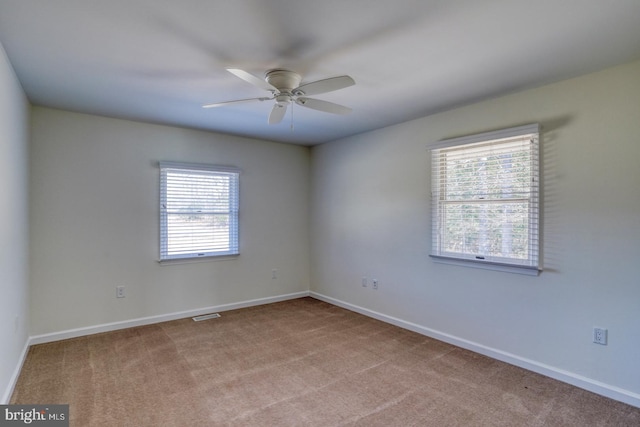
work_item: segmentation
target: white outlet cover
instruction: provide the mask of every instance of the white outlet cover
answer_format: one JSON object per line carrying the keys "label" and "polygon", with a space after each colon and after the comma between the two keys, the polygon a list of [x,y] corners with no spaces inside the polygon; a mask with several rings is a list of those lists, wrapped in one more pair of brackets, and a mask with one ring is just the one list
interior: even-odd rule
{"label": "white outlet cover", "polygon": [[603,345],[607,345],[607,329],[601,328],[594,328],[593,335],[593,342],[599,344]]}

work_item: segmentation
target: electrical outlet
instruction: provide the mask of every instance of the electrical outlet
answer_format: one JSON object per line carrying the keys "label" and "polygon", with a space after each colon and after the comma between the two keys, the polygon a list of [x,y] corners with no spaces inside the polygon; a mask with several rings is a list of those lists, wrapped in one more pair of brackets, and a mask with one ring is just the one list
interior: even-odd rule
{"label": "electrical outlet", "polygon": [[603,345],[607,345],[607,329],[601,328],[594,328],[593,333],[593,342],[599,344]]}
{"label": "electrical outlet", "polygon": [[372,288],[375,290],[377,290],[379,285],[379,283],[377,279],[373,279],[372,282]]}
{"label": "electrical outlet", "polygon": [[278,274],[278,270],[276,269],[272,269],[272,280],[278,279],[277,278]]}
{"label": "electrical outlet", "polygon": [[125,287],[123,286],[117,286],[116,289],[116,297],[119,298],[124,298],[125,296]]}
{"label": "electrical outlet", "polygon": [[361,282],[362,287],[367,287],[367,277],[362,277]]}

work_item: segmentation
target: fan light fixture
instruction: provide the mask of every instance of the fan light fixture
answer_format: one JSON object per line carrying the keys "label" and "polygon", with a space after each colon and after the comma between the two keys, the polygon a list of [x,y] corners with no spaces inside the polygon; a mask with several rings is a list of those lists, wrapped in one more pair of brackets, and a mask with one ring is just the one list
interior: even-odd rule
{"label": "fan light fixture", "polygon": [[310,98],[306,96],[321,94],[345,88],[354,85],[355,81],[349,76],[345,75],[316,81],[300,85],[302,79],[299,73],[284,69],[273,69],[266,72],[264,80],[259,78],[241,69],[233,68],[227,68],[228,71],[245,81],[259,88],[270,92],[272,96],[233,100],[203,105],[203,108],[212,108],[239,103],[259,101],[276,100],[268,119],[268,124],[276,124],[281,122],[285,115],[288,107],[292,102],[301,106],[324,112],[342,115],[350,113],[351,109],[345,106],[314,98]]}

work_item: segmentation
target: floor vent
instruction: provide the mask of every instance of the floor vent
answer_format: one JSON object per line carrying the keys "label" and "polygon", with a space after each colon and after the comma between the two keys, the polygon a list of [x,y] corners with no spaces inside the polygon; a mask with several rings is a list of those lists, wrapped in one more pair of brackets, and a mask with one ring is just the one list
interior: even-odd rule
{"label": "floor vent", "polygon": [[219,313],[212,313],[210,314],[206,314],[197,316],[192,318],[194,322],[195,321],[198,322],[198,321],[202,321],[210,319],[217,318],[221,317]]}

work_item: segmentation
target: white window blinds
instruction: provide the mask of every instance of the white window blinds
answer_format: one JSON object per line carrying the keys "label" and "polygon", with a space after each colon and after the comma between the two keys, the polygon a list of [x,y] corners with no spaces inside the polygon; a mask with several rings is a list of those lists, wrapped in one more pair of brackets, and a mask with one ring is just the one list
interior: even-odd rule
{"label": "white window blinds", "polygon": [[432,256],[527,268],[537,271],[539,266],[539,129],[537,124],[443,141],[431,146],[432,160]]}
{"label": "white window blinds", "polygon": [[239,170],[231,167],[165,162],[160,162],[160,260],[235,255],[239,254],[238,235]]}

